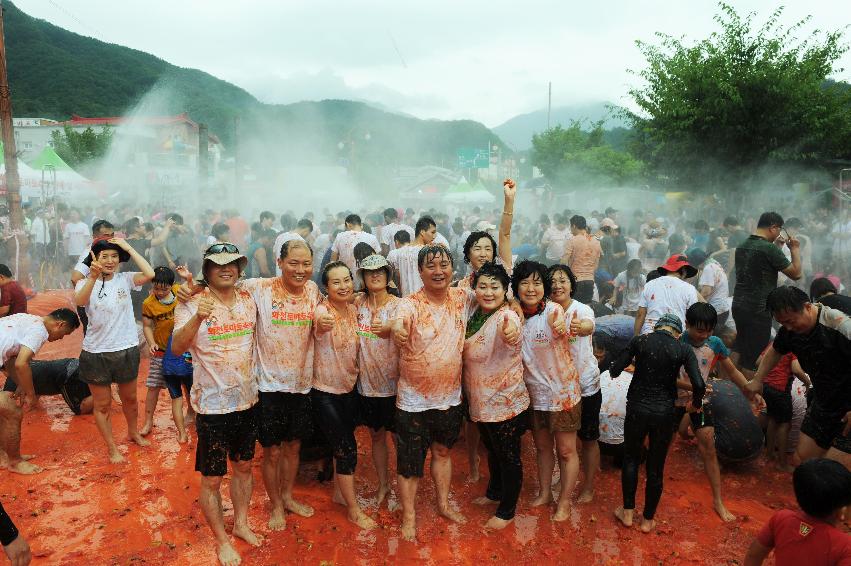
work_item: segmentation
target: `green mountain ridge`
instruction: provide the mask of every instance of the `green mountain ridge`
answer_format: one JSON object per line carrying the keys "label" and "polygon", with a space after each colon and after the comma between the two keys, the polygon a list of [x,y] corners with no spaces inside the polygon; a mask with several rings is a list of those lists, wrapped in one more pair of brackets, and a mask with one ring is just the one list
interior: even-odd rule
{"label": "green mountain ridge", "polygon": [[[401,114],[383,111],[363,102],[331,100],[301,102],[287,105],[264,104],[239,87],[196,69],[178,67],[148,53],[82,36],[25,14],[8,0],[3,3],[8,69],[14,115],[65,120],[73,114],[84,116],[119,116],[131,111],[154,87],[167,87],[169,95],[161,111],[175,114],[186,111],[194,121],[206,123],[228,148],[234,140],[234,118],[238,117],[240,154],[280,162],[321,151],[325,160],[338,161],[341,157],[337,144],[346,143],[345,157],[374,158],[383,165],[442,164],[450,168],[454,166],[457,148],[492,143],[505,147],[501,140],[483,124],[469,120],[447,121],[423,120]],[[367,150],[353,155],[351,140],[368,132],[371,138]]]}

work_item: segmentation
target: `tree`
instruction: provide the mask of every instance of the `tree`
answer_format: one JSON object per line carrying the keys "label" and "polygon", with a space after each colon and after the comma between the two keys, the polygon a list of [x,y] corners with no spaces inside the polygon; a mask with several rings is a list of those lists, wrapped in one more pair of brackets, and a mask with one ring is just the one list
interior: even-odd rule
{"label": "tree", "polygon": [[783,8],[777,9],[760,28],[755,28],[753,12],[742,18],[732,7],[722,2],[715,18],[721,29],[693,45],[658,32],[659,45],[637,41],[648,67],[638,73],[646,85],[629,90],[638,112],[622,111],[635,129],[634,151],[659,177],[668,177],[680,184],[701,185],[717,190],[747,186],[748,178],[763,166],[795,163],[818,163],[851,156],[851,147],[847,143],[851,129],[851,90],[825,80],[848,46],[842,42],[842,31],[813,33],[802,41],[795,36],[809,21],[809,17],[785,29],[780,23]]}
{"label": "tree", "polygon": [[566,128],[559,125],[533,137],[532,161],[551,182],[558,186],[590,186],[623,185],[639,177],[643,170],[643,164],[627,153],[616,150],[604,142],[604,133],[601,122],[594,123],[591,131],[583,131],[581,122],[575,120]]}
{"label": "tree", "polygon": [[59,156],[74,169],[84,168],[93,161],[105,156],[112,141],[113,135],[113,129],[105,127],[100,132],[96,132],[90,127],[81,132],[76,131],[66,125],[63,132],[52,131],[52,141],[54,149]]}

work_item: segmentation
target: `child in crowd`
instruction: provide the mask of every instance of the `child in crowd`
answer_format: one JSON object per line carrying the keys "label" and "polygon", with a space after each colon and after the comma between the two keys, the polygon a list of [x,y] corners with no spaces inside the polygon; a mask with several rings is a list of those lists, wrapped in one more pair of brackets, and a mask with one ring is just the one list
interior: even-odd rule
{"label": "child in crowd", "polygon": [[851,472],[838,462],[826,459],[813,459],[802,464],[793,472],[793,487],[800,510],[779,510],[763,527],[750,546],[744,561],[745,566],[760,566],[773,548],[776,566],[797,566],[805,564],[809,566],[851,565],[851,537],[836,526],[844,520],[847,507],[851,504]]}

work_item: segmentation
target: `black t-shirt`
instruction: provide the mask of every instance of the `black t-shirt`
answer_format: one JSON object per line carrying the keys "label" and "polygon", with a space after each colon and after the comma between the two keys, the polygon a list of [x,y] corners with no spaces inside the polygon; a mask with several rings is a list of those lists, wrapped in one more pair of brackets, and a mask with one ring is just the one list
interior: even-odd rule
{"label": "black t-shirt", "polygon": [[815,400],[821,408],[828,412],[843,415],[851,409],[851,318],[843,312],[819,305],[818,323],[810,333],[805,335],[793,333],[782,327],[778,332],[773,344],[775,350],[784,355],[791,352],[796,355],[801,366],[809,375],[813,384],[813,392]]}
{"label": "black t-shirt", "polygon": [[839,310],[847,315],[851,316],[851,297],[837,294],[832,294],[823,297],[818,300],[818,302],[832,309]]}
{"label": "black t-shirt", "polygon": [[[61,395],[72,411],[76,414],[80,414],[80,407],[83,400],[91,394],[87,384],[79,379],[79,360],[72,358],[45,361],[41,360],[35,360],[30,363],[34,388],[37,396]],[[17,385],[11,378],[7,378],[3,390],[13,392],[17,390]]]}
{"label": "black t-shirt", "polygon": [[778,272],[787,268],[790,264],[780,248],[760,236],[752,235],[735,250],[735,261],[736,281],[732,306],[756,313],[766,312],[766,300],[771,291],[777,287]]}
{"label": "black t-shirt", "polygon": [[[127,243],[138,253],[143,257],[146,257],[147,252],[150,247],[150,240],[145,238],[134,239],[126,239]],[[128,263],[127,271],[141,271],[141,268],[137,265],[135,261],[131,259]]]}

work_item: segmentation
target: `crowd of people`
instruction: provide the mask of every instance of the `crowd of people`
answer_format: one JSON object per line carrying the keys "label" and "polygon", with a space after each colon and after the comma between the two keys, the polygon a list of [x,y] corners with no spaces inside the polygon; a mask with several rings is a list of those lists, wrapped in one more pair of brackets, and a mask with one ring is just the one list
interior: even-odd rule
{"label": "crowd of people", "polygon": [[[78,210],[58,205],[31,211],[27,265],[60,254],[69,269],[77,312],[62,308],[42,318],[27,313],[22,289],[32,285],[27,275],[0,264],[0,358],[8,378],[0,403],[2,464],[13,473],[39,473],[20,453],[21,413],[36,404],[36,395],[61,395],[76,414],[92,412],[111,463],[124,461],[111,428],[112,383],[116,384],[130,442],[146,447],[161,389],[169,391],[178,443],[194,437],[201,509],[216,539],[219,562],[228,566],[241,561],[224,527],[221,482],[230,469],[234,522],[232,534],[255,546],[263,543],[248,523],[256,442],[263,448],[262,479],[270,503],[269,530],[285,529],[287,513],[310,517],[315,510],[293,496],[301,455],[309,443],[327,447],[334,499],[358,528],[373,529],[377,523],[360,505],[353,480],[358,468],[357,426],[368,427],[380,507],[393,489],[391,469],[395,468],[403,538],[415,541],[417,492],[428,454],[439,514],[452,523],[467,521],[449,502],[453,464],[450,451],[463,437],[472,481],[479,481],[481,444],[487,456],[488,484],[475,503],[495,509],[485,527],[498,531],[513,521],[524,479],[536,477],[539,491],[530,506],[552,506],[552,521],[569,520],[572,505],[592,503],[602,454],[611,454],[621,468],[623,501],[613,512],[620,524],[652,533],[662,495],[665,460],[675,434],[695,437],[719,519],[736,520],[722,499],[719,457],[744,461],[761,453],[782,471],[794,471],[793,486],[802,511],[777,513],[749,549],[746,564],[759,564],[774,547],[779,561],[805,556],[831,541],[825,560],[851,560],[851,541],[837,526],[851,497],[851,300],[844,293],[851,263],[851,221],[822,207],[789,220],[776,213],[718,219],[703,210],[676,209],[626,214],[611,207],[585,215],[568,210],[537,219],[515,215],[516,186],[506,179],[501,210],[474,207],[454,219],[437,210],[394,209],[302,216],[262,211],[251,224],[234,211],[206,211],[193,222],[174,211]],[[79,360],[31,361],[43,343],[71,334],[82,323],[85,333]],[[23,556],[22,540],[0,508],[0,533],[8,555]],[[528,430],[535,447],[537,473],[524,475],[520,441]],[[150,358],[142,425],[138,416],[137,381],[142,356]],[[639,466],[647,468],[642,517],[635,516]],[[551,486],[557,463],[560,481],[555,495]],[[389,443],[395,445],[396,465],[389,463]]]}

